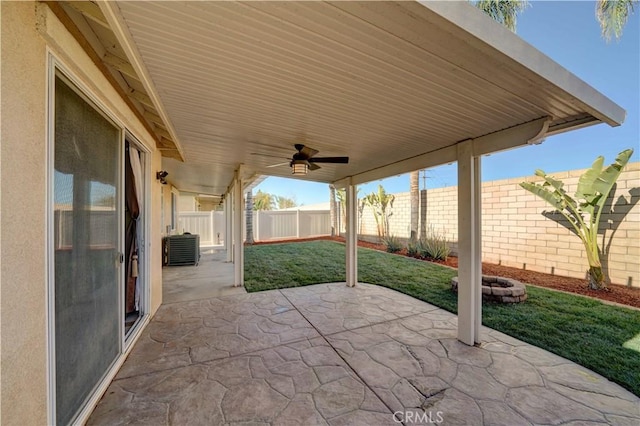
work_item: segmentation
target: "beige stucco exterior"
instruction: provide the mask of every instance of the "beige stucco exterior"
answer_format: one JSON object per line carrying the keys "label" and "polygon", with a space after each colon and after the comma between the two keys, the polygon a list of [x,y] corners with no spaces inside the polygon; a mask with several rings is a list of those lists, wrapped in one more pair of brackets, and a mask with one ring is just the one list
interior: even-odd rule
{"label": "beige stucco exterior", "polygon": [[152,205],[150,226],[151,246],[149,251],[151,256],[150,281],[150,308],[151,314],[154,314],[162,302],[162,234],[157,230],[162,228],[161,219],[162,221],[161,188],[164,186],[154,179],[156,170],[161,170],[161,156],[157,150],[153,155],[151,168],[150,185],[152,187],[151,196]]}
{"label": "beige stucco exterior", "polygon": [[36,8],[34,4],[1,2],[1,48],[2,52],[1,119],[2,138],[1,151],[2,164],[0,184],[2,207],[0,231],[1,257],[1,335],[2,343],[1,366],[1,388],[2,424],[46,424],[47,402],[46,261],[46,127],[46,45],[35,29]]}
{"label": "beige stucco exterior", "polygon": [[49,60],[50,55],[59,60],[88,95],[147,148],[151,156],[151,169],[147,174],[151,190],[149,253],[151,257],[150,271],[151,313],[155,312],[162,300],[161,234],[160,185],[151,175],[152,171],[161,169],[161,159],[153,138],[63,25],[44,4],[32,2],[1,2],[1,49],[2,53],[1,118],[0,177],[1,208],[0,247],[1,321],[0,424],[48,424],[48,354],[47,293],[48,289],[47,258],[47,173],[47,135]]}

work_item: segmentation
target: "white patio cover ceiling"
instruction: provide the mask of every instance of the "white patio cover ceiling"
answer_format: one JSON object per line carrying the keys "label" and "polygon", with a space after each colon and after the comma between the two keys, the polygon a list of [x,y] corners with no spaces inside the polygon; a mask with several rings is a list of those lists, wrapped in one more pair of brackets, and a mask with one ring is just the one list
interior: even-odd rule
{"label": "white patio cover ceiling", "polygon": [[[181,190],[214,194],[224,194],[241,163],[247,176],[261,174],[291,177],[289,166],[267,167],[288,160],[294,152],[293,143],[303,143],[320,151],[319,156],[350,156],[349,165],[321,164],[322,169],[310,172],[305,179],[330,183],[352,176],[371,176],[382,167],[392,175],[410,171],[408,159],[541,118],[550,117],[549,134],[601,122],[616,126],[624,121],[625,111],[537,50],[465,2],[129,2],[125,1],[101,6],[147,89],[171,122],[186,160],[163,159],[172,181]],[[430,166],[450,161],[435,154],[429,159]]]}

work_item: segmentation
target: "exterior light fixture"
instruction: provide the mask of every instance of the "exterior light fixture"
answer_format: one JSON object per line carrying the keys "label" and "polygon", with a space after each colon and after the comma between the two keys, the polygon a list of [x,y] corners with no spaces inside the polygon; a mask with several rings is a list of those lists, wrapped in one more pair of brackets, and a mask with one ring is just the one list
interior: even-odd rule
{"label": "exterior light fixture", "polygon": [[306,160],[297,160],[293,159],[291,163],[292,173],[295,176],[303,176],[307,174],[308,170],[308,164]]}
{"label": "exterior light fixture", "polygon": [[167,182],[165,178],[168,176],[168,172],[163,170],[162,171],[158,171],[156,174],[156,178],[160,183],[164,185],[168,183]]}

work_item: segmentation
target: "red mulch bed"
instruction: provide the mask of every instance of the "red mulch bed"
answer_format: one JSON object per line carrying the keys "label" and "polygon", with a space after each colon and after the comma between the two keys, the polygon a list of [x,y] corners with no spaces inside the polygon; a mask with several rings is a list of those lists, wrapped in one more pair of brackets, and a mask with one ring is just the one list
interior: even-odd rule
{"label": "red mulch bed", "polygon": [[[482,263],[482,274],[515,279],[521,282],[538,286],[587,296],[634,307],[640,308],[640,288],[635,288],[614,284],[610,284],[607,289],[598,291],[588,289],[588,280],[548,274],[487,263]],[[262,242],[255,243],[255,245],[271,244],[320,240],[330,240],[344,242],[344,237],[320,237],[315,238]],[[358,241],[358,246],[386,252],[386,247],[382,244],[371,243],[364,241]],[[445,261],[434,261],[438,263],[454,268],[458,267],[458,257],[450,257]],[[402,250],[398,255],[406,255],[406,250]]]}

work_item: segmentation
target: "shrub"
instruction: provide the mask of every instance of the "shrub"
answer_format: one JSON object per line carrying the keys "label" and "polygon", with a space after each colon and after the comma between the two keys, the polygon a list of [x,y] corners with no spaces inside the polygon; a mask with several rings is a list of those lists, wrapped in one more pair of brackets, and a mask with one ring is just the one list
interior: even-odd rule
{"label": "shrub", "polygon": [[444,234],[439,233],[432,227],[430,227],[426,237],[419,240],[417,246],[417,247],[421,257],[437,260],[446,260],[451,251]]}
{"label": "shrub", "polygon": [[386,251],[390,253],[394,253],[398,252],[402,249],[402,245],[398,237],[391,235],[383,238],[383,243],[386,247]]}
{"label": "shrub", "polygon": [[420,255],[419,242],[415,241],[410,241],[407,246],[407,255],[411,257],[418,258]]}

